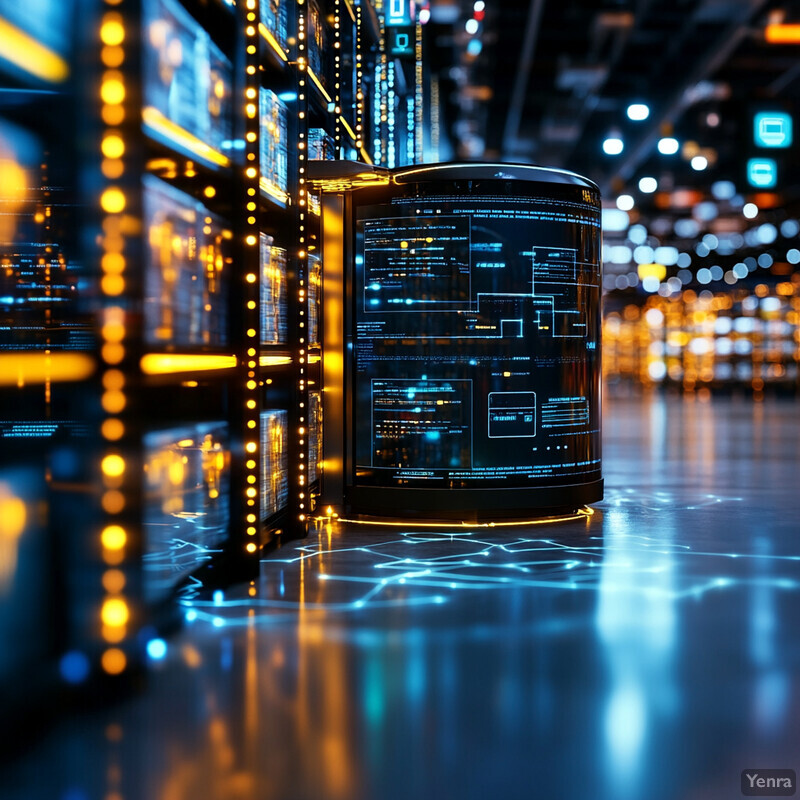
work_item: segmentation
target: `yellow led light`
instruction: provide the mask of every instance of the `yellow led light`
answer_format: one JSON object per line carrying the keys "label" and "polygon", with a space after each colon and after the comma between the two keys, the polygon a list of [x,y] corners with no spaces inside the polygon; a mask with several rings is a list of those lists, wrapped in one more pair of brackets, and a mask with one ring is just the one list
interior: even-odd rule
{"label": "yellow led light", "polygon": [[101,288],[104,294],[111,296],[118,296],[124,292],[125,286],[125,281],[120,275],[105,275],[101,280]]}
{"label": "yellow led light", "polygon": [[204,195],[208,198],[213,198],[216,194],[216,190],[214,186],[209,185],[205,187],[203,191]]}
{"label": "yellow led light", "polygon": [[122,598],[109,598],[104,601],[101,611],[101,617],[103,624],[112,627],[120,627],[124,625],[128,622],[130,614],[127,604]]}
{"label": "yellow led light", "polygon": [[247,523],[254,523],[256,520],[256,515],[254,514],[248,514],[246,518]]}
{"label": "yellow led light", "polygon": [[255,236],[253,235],[248,235],[245,240],[248,245],[255,245],[257,240]]}
{"label": "yellow led light", "polygon": [[101,499],[101,503],[103,510],[110,514],[116,514],[121,512],[125,506],[125,499],[123,494],[119,491],[114,489],[114,490],[105,491]]}
{"label": "yellow led light", "polygon": [[247,527],[246,531],[247,535],[255,535],[256,533],[256,528],[253,526],[249,526],[251,527]]}
{"label": "yellow led light", "polygon": [[101,148],[103,155],[110,159],[116,159],[121,158],[125,151],[125,145],[123,139],[118,134],[108,134],[102,139]]}
{"label": "yellow led light", "polygon": [[104,421],[101,427],[101,433],[106,440],[113,441],[119,440],[124,434],[125,429],[123,424],[119,419],[113,418],[109,418]]}
{"label": "yellow led light", "polygon": [[246,281],[249,283],[255,283],[257,279],[256,275],[252,273],[248,273],[246,276]]}
{"label": "yellow led light", "polygon": [[125,461],[121,456],[114,454],[110,454],[102,459],[101,465],[102,473],[110,477],[118,477],[124,474],[125,468]]}
{"label": "yellow led light", "polygon": [[123,590],[126,582],[125,574],[120,569],[110,569],[103,573],[102,582],[104,589],[111,594],[117,594]]}
{"label": "yellow led light", "polygon": [[110,13],[105,15],[100,31],[100,37],[102,42],[107,45],[116,46],[122,44],[125,38],[125,30],[119,14],[114,14]]}
{"label": "yellow led light", "polygon": [[124,529],[119,525],[114,524],[106,526],[101,533],[101,542],[103,547],[109,550],[119,550],[123,548],[127,541],[127,535]]}
{"label": "yellow led light", "polygon": [[103,393],[101,400],[102,407],[107,413],[114,414],[120,413],[126,407],[126,398],[124,392],[117,390],[110,390]]}
{"label": "yellow led light", "polygon": [[125,195],[118,187],[112,187],[105,190],[101,196],[100,200],[102,209],[108,213],[120,213],[125,209],[126,203]]}
{"label": "yellow led light", "polygon": [[101,98],[103,102],[109,105],[118,105],[122,103],[126,97],[125,87],[121,79],[117,77],[109,77],[104,79],[101,85]]}
{"label": "yellow led light", "polygon": [[257,490],[253,487],[249,487],[246,491],[246,493],[247,497],[254,498],[257,496]]}
{"label": "yellow led light", "polygon": [[245,448],[248,453],[252,453],[256,452],[257,447],[257,443],[255,442],[247,442]]}
{"label": "yellow led light", "polygon": [[127,660],[123,651],[117,648],[110,648],[104,652],[101,658],[101,665],[104,671],[109,674],[114,675],[122,673],[125,669],[127,665]]}
{"label": "yellow led light", "polygon": [[256,551],[257,547],[255,543],[249,542],[246,546],[246,551],[249,553],[253,553]]}

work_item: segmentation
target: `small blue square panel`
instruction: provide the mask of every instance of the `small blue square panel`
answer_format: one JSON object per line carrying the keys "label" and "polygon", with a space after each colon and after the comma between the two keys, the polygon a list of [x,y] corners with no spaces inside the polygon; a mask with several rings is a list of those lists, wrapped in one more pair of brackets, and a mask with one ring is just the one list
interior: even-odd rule
{"label": "small blue square panel", "polygon": [[791,146],[793,139],[793,121],[790,114],[780,111],[765,111],[756,113],[754,117],[754,142],[756,146],[768,148],[787,148]]}
{"label": "small blue square panel", "polygon": [[755,188],[764,189],[774,188],[777,184],[778,172],[777,164],[774,159],[764,158],[753,158],[748,160],[747,165],[747,179],[749,184]]}

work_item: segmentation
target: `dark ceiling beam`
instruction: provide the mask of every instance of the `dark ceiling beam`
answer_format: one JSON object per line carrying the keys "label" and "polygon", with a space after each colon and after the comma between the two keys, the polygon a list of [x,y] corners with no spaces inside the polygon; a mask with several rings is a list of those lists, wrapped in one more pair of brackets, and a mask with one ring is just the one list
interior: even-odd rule
{"label": "dark ceiling beam", "polygon": [[631,179],[641,163],[649,157],[657,140],[660,136],[663,126],[675,124],[687,106],[686,96],[687,91],[712,75],[725,64],[742,41],[751,34],[750,24],[770,0],[750,0],[699,60],[693,69],[671,94],[666,102],[651,117],[651,121],[629,153],[599,184],[603,194],[610,193],[613,181],[618,179],[625,183]]}
{"label": "dark ceiling beam", "polygon": [[524,108],[528,82],[533,63],[545,0],[531,0],[529,10],[523,45],[517,69],[505,125],[502,143],[502,151],[504,155],[513,154],[517,147],[517,142],[522,115]]}

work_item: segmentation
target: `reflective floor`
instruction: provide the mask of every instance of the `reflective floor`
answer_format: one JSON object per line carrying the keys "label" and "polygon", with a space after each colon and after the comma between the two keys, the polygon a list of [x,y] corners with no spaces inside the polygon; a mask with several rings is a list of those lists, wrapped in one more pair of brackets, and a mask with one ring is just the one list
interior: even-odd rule
{"label": "reflective floor", "polygon": [[154,663],[147,691],[124,704],[61,722],[0,780],[3,798],[70,800],[171,800],[217,798],[384,800],[415,798],[533,798],[723,800],[740,797],[740,773],[745,768],[800,768],[800,408],[797,402],[657,398],[606,403],[604,467],[607,494],[591,516],[545,525],[419,529],[407,527],[321,527],[309,540],[291,543],[265,560],[260,581],[204,600],[186,597],[186,629],[169,641],[166,657]]}

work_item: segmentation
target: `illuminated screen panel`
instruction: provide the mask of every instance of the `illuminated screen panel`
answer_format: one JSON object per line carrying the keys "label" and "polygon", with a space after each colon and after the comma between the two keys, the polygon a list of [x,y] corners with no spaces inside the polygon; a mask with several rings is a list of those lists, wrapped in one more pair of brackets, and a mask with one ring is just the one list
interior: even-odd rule
{"label": "illuminated screen panel", "polygon": [[274,246],[272,236],[260,233],[260,244],[261,283],[260,287],[261,301],[261,343],[267,345],[287,343],[288,330],[288,305],[286,249]]}
{"label": "illuminated screen panel", "polygon": [[261,168],[260,189],[280,203],[286,203],[288,187],[288,114],[286,104],[271,90],[262,88],[259,95],[261,136],[260,141],[260,164]]}
{"label": "illuminated screen panel", "polygon": [[287,44],[287,38],[288,0],[262,0],[260,7],[261,21],[274,37],[281,47],[285,48]]}
{"label": "illuminated screen panel", "polygon": [[261,417],[261,506],[262,518],[266,518],[286,507],[288,500],[288,412],[284,409],[263,410]]}
{"label": "illuminated screen panel", "polygon": [[32,132],[0,119],[0,267],[0,347],[4,350],[90,350],[94,345],[88,315],[79,315],[77,299],[82,268],[69,257],[68,237],[71,220],[70,208],[64,187],[51,186],[47,177],[54,169],[51,159],[44,155],[42,142]]}
{"label": "illuminated screen panel", "polygon": [[197,570],[219,552],[227,538],[230,519],[230,449],[227,423],[210,422],[148,433],[144,437],[144,499],[143,519],[144,541],[144,592],[147,603],[164,598],[184,578]]}
{"label": "illuminated screen panel", "polygon": [[[167,144],[173,146],[188,142],[182,134],[159,120],[166,120],[189,134],[218,153],[229,148],[232,135],[232,68],[230,62],[210,38],[208,34],[176,0],[143,0],[144,30],[144,106],[155,111],[159,122],[148,127],[148,132],[169,140]],[[153,118],[145,115],[145,123]]]}
{"label": "illuminated screen panel", "polygon": [[222,346],[228,343],[228,301],[231,233],[219,219],[193,198],[152,176],[144,176],[144,216],[147,235],[144,311],[146,342],[151,345],[198,346]]}
{"label": "illuminated screen panel", "polygon": [[319,335],[321,306],[320,299],[321,277],[321,262],[319,257],[309,253],[308,260],[308,343],[311,347],[319,347]]}
{"label": "illuminated screen panel", "polygon": [[309,392],[309,455],[308,478],[310,484],[318,479],[320,471],[320,467],[319,463],[322,452],[322,409],[321,396],[319,392]]}
{"label": "illuminated screen panel", "polygon": [[354,302],[354,486],[421,488],[518,488],[568,485],[600,479],[599,357],[600,319],[599,214],[596,195],[572,186],[513,186],[486,180],[477,188],[429,190],[418,184],[416,194],[356,206]]}

